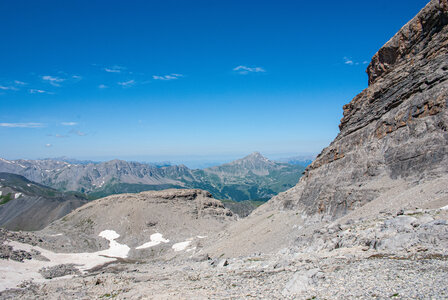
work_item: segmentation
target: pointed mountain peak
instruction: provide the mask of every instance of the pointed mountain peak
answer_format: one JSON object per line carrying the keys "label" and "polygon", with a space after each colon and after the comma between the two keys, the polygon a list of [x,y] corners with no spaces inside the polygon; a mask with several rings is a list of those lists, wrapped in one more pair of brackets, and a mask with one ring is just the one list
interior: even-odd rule
{"label": "pointed mountain peak", "polygon": [[260,153],[258,152],[254,152],[250,154],[242,159],[243,160],[261,160],[265,161],[269,160]]}
{"label": "pointed mountain peak", "polygon": [[258,152],[253,152],[245,157],[222,165],[213,167],[205,169],[212,172],[217,172],[222,175],[223,174],[230,174],[234,176],[245,176],[249,173],[252,173],[256,175],[263,176],[269,175],[270,170],[281,168],[281,164],[271,161]]}

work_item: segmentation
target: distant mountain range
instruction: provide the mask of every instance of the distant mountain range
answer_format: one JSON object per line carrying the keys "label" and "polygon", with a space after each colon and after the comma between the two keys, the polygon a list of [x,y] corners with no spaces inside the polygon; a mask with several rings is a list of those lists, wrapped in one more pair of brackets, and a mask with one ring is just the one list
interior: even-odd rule
{"label": "distant mountain range", "polygon": [[170,188],[198,188],[206,190],[213,194],[218,199],[239,201],[248,200],[266,200],[279,193],[295,185],[305,169],[305,164],[291,164],[272,161],[256,152],[241,159],[223,165],[202,169],[190,169],[183,165],[165,165],[159,166],[152,164],[114,160],[100,163],[71,160],[64,158],[60,160],[54,159],[32,160],[10,160],[0,159],[0,172],[6,172],[21,175],[32,181],[40,183],[62,191],[73,191],[86,194],[90,200],[113,194],[131,192],[139,192],[149,190],[160,190]]}
{"label": "distant mountain range", "polygon": [[308,165],[312,163],[312,162],[316,157],[316,155],[301,155],[297,156],[289,157],[277,159],[276,161],[290,164],[297,165]]}

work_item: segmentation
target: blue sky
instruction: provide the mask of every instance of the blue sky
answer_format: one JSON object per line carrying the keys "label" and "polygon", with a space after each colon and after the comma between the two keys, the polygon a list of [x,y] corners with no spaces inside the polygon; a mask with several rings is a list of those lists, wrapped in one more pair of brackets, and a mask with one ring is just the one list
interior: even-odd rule
{"label": "blue sky", "polygon": [[257,150],[270,157],[320,152],[337,134],[343,106],[367,86],[366,66],[375,52],[425,5],[427,1],[318,1],[195,1],[36,1],[0,0],[0,157],[11,159],[65,156],[99,160],[116,158],[148,161],[235,158]]}

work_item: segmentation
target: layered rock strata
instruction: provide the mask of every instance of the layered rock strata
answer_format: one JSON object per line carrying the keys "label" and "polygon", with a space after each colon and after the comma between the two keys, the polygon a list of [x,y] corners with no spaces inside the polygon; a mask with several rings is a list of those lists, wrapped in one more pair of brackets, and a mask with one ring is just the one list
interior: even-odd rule
{"label": "layered rock strata", "polygon": [[397,185],[416,184],[444,176],[448,173],[448,29],[448,2],[444,0],[433,0],[415,17],[408,23],[374,55],[367,69],[369,86],[344,107],[343,117],[339,126],[340,132],[333,142],[319,154],[315,161],[310,165],[296,187],[273,198],[270,202],[271,207],[285,209],[302,210],[309,215],[318,213],[338,217],[367,203]]}

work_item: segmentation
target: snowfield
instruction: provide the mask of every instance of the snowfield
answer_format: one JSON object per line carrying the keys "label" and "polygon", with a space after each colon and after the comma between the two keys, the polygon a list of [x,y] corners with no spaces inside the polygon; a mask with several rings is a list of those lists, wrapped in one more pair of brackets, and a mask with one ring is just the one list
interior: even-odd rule
{"label": "snowfield", "polygon": [[183,251],[184,250],[190,245],[191,241],[186,241],[178,243],[177,243],[172,246],[172,249],[177,252],[179,251]]}
{"label": "snowfield", "polygon": [[48,281],[48,279],[44,279],[38,271],[44,267],[50,267],[62,264],[75,264],[78,269],[83,272],[100,265],[116,260],[116,258],[126,258],[130,249],[127,245],[119,243],[115,241],[120,235],[112,230],[103,230],[99,236],[109,240],[109,249],[104,250],[91,253],[56,253],[37,246],[33,246],[13,241],[6,244],[11,246],[16,250],[22,250],[30,252],[35,249],[40,252],[42,256],[46,257],[50,261],[43,261],[35,259],[27,260],[23,262],[19,262],[11,260],[2,261],[0,265],[0,291],[9,288],[15,288],[17,285],[26,280],[32,280],[36,282],[41,282]]}

